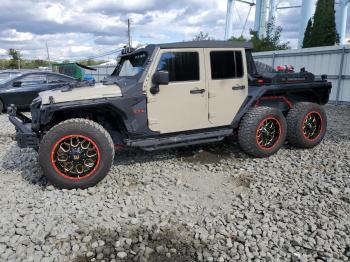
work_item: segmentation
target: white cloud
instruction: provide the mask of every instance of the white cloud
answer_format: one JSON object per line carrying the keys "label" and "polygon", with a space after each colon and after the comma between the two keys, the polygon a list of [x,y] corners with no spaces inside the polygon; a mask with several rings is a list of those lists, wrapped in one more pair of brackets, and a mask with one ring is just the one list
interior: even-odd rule
{"label": "white cloud", "polygon": [[28,32],[17,32],[16,29],[10,29],[6,30],[5,29],[2,33],[1,31],[1,39],[5,41],[14,42],[18,42],[32,40],[34,36],[34,35]]}
{"label": "white cloud", "polygon": [[[28,57],[47,58],[45,43],[48,42],[51,57],[55,59],[74,59],[85,58],[113,50],[127,42],[127,19],[132,18],[133,43],[153,43],[190,40],[200,31],[208,32],[211,36],[217,39],[222,39],[225,32],[226,0],[125,0],[91,0],[87,1],[79,0],[1,0],[0,9],[0,37],[1,55],[5,55],[8,48],[15,48],[21,50],[22,54]],[[278,11],[277,24],[283,26],[282,40],[290,41],[295,46],[298,33],[300,10],[296,9]],[[248,14],[250,6],[236,1],[234,13],[234,34],[238,37],[242,32],[243,26]],[[254,7],[248,18],[247,24],[243,34],[249,36],[249,29],[253,27],[254,15]],[[300,4],[300,0],[280,0],[282,6]]]}

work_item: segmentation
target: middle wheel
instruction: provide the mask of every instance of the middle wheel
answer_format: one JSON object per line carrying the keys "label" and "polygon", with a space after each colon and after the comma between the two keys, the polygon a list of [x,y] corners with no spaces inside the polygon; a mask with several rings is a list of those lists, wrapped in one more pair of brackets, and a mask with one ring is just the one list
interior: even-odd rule
{"label": "middle wheel", "polygon": [[275,108],[265,107],[256,107],[248,111],[243,118],[240,125],[238,133],[238,140],[241,147],[245,152],[253,156],[260,157],[267,157],[277,152],[282,146],[286,138],[286,120],[281,111]]}

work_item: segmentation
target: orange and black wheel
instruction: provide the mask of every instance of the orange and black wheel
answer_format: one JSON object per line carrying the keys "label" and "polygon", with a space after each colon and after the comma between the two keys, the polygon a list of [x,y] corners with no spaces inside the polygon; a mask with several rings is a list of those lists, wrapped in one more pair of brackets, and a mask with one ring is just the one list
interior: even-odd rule
{"label": "orange and black wheel", "polygon": [[101,155],[99,147],[96,142],[92,139],[86,136],[79,134],[73,134],[64,136],[57,141],[52,148],[50,156],[51,156],[50,162],[57,174],[67,179],[74,180],[76,181],[85,179],[91,176],[95,173],[99,166],[101,161]]}
{"label": "orange and black wheel", "polygon": [[71,189],[76,188],[87,188],[95,185],[106,176],[112,164],[114,156],[114,147],[112,139],[106,130],[98,124],[90,120],[82,119],[73,119],[63,122],[53,127],[44,137],[41,143],[39,151],[39,161],[44,173],[52,183],[61,188]]}
{"label": "orange and black wheel", "polygon": [[286,121],[281,111],[275,108],[265,107],[256,107],[247,112],[243,119],[242,119],[238,133],[238,138],[241,148],[248,154],[258,157],[267,157],[277,152],[282,146],[285,140],[286,134]]}
{"label": "orange and black wheel", "polygon": [[296,104],[289,112],[287,116],[287,127],[288,125],[287,139],[290,144],[296,147],[303,148],[310,148],[314,147],[320,143],[323,139],[325,135],[327,127],[327,117],[325,112],[323,108],[319,105],[314,103],[306,102],[301,102]]}

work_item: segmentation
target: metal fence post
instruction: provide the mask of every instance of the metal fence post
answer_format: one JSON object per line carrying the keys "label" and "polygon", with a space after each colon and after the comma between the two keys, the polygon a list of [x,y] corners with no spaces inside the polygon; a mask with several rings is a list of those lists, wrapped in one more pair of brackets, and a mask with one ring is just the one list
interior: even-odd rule
{"label": "metal fence post", "polygon": [[336,96],[336,105],[338,105],[339,101],[340,94],[340,90],[343,78],[343,71],[344,61],[346,48],[347,47],[343,46],[341,56],[340,66],[339,71],[338,80]]}
{"label": "metal fence post", "polygon": [[272,68],[275,68],[275,63],[276,53],[273,53],[272,58]]}

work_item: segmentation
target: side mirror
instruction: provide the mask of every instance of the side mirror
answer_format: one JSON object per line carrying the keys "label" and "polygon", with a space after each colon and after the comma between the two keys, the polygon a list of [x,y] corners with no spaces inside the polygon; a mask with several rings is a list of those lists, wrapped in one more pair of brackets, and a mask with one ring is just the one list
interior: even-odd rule
{"label": "side mirror", "polygon": [[13,82],[12,86],[15,87],[21,87],[22,83],[21,81],[15,81],[17,82]]}
{"label": "side mirror", "polygon": [[153,80],[152,80],[155,85],[168,85],[170,81],[169,78],[169,72],[167,71],[157,71],[153,76]]}

